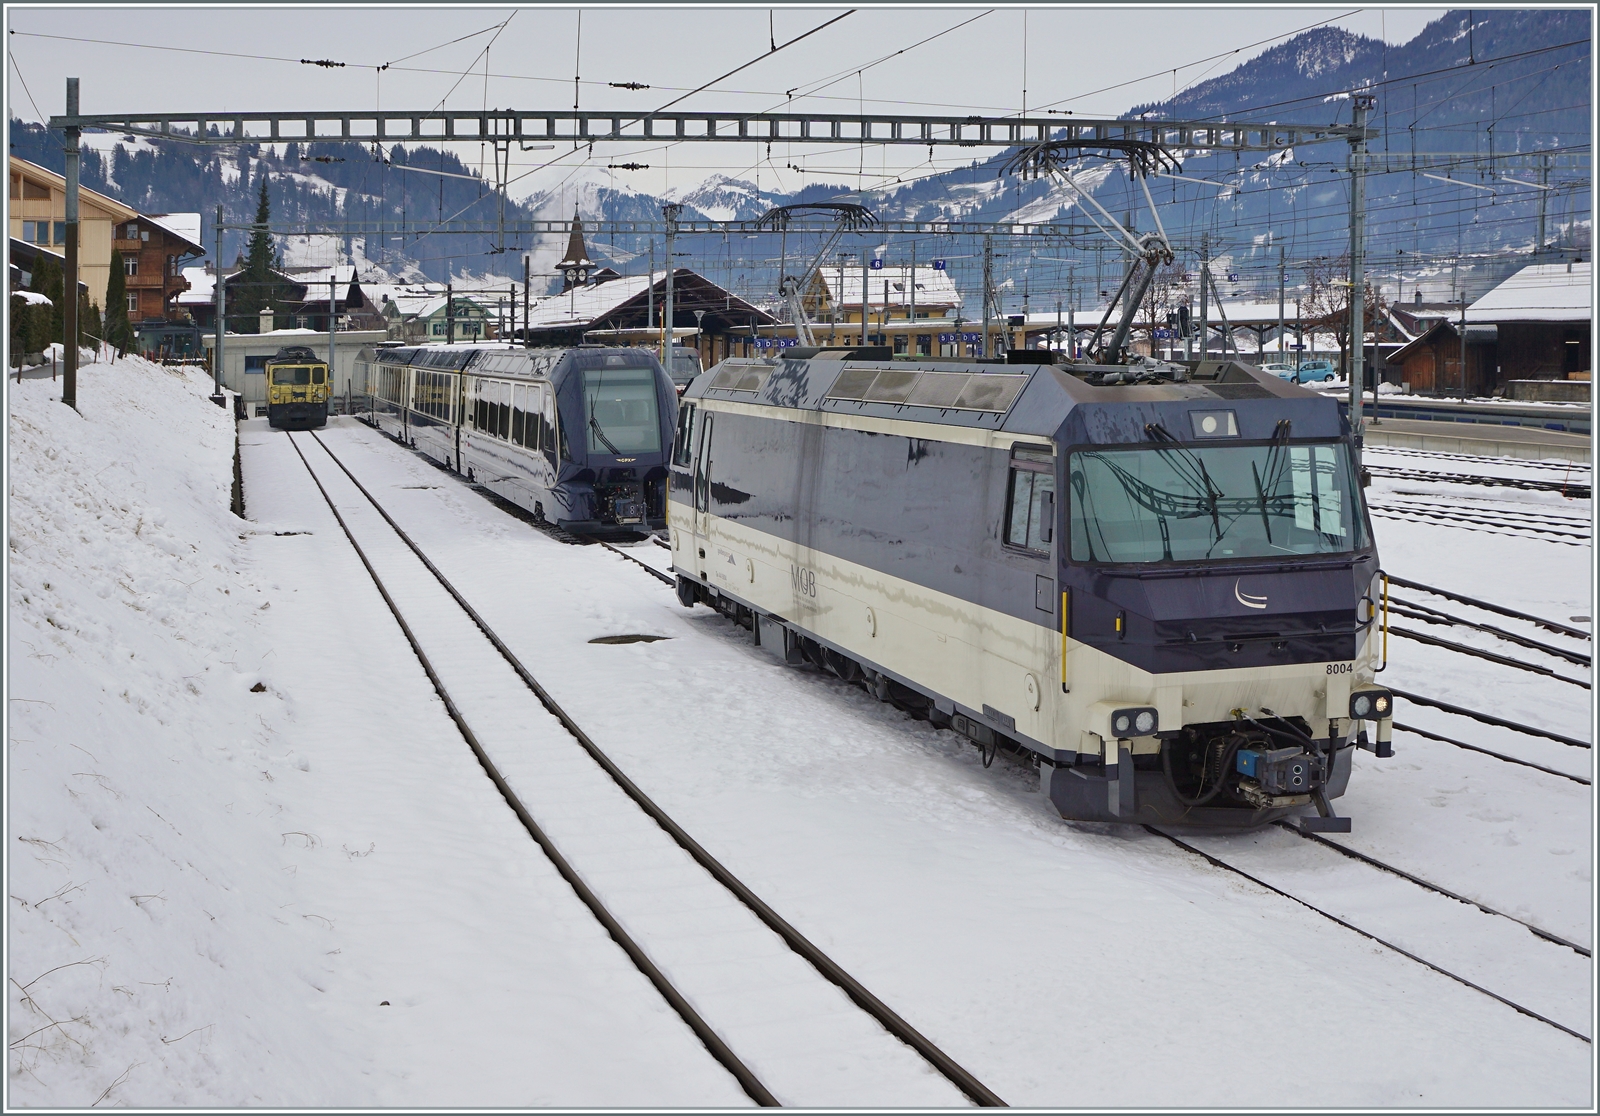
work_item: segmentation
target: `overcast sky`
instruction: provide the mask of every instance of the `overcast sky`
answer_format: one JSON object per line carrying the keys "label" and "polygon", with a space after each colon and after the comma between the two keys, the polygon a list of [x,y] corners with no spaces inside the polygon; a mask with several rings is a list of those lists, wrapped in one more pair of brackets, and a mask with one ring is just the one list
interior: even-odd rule
{"label": "overcast sky", "polygon": [[[350,8],[89,8],[9,7],[7,104],[12,115],[32,120],[63,111],[65,77],[81,78],[81,111],[364,110],[499,107],[526,109],[572,107],[653,110],[845,12],[846,8],[388,8],[375,5]],[[1296,31],[1324,22],[1392,43],[1404,43],[1447,9],[1211,8],[864,8],[681,103],[686,108],[855,112],[896,108],[909,113],[1015,113],[1051,107],[1107,117],[1227,71]],[[966,162],[978,152],[937,152],[931,166],[925,148],[792,148],[701,144],[614,145],[578,152],[519,153],[513,174],[558,161],[512,187],[513,195],[572,173],[607,175],[582,166],[622,161],[649,163],[650,170],[614,173],[616,182],[651,192],[690,185],[717,171],[789,192],[812,180],[876,183]],[[456,145],[463,162],[478,165],[478,143]],[[301,64],[302,57],[345,62],[336,70]],[[645,82],[647,90],[612,89],[610,82]]]}

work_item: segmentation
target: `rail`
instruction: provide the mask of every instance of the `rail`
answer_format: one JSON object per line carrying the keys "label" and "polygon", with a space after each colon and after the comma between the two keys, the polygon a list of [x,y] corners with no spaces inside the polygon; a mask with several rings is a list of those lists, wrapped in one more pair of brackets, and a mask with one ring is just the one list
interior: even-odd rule
{"label": "rail", "polygon": [[[793,950],[893,1035],[911,1047],[962,1092],[980,1106],[1004,1107],[1006,1102],[903,1019],[778,914],[706,850],[652,800],[611,760],[557,702],[475,609],[332,450],[313,432],[312,437],[475,625],[527,687],[628,797],[700,865]],[[511,799],[509,786],[501,789]]]}

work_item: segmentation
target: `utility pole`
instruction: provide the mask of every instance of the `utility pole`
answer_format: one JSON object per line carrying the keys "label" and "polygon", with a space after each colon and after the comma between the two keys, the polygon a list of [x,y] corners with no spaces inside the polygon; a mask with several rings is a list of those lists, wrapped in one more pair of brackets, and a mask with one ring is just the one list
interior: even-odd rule
{"label": "utility pole", "polygon": [[1550,165],[1550,156],[1545,155],[1541,157],[1540,177],[1541,189],[1539,193],[1539,203],[1535,251],[1536,255],[1544,251],[1546,238],[1546,208],[1549,191],[1548,184]]}
{"label": "utility pole", "polygon": [[866,246],[864,245],[861,259],[862,275],[861,318],[861,345],[864,347],[870,344],[870,292],[869,282],[870,266],[870,260]]}
{"label": "utility pole", "polygon": [[1304,341],[1301,299],[1297,296],[1296,303],[1296,349],[1295,366],[1298,372],[1302,362]]}
{"label": "utility pole", "polygon": [[216,242],[214,274],[215,283],[214,296],[216,316],[216,337],[214,347],[212,367],[214,382],[214,400],[222,397],[222,373],[224,349],[226,300],[224,278],[222,267],[223,221],[223,206],[218,204],[214,229]]}
{"label": "utility pole", "polygon": [[886,344],[890,344],[887,327],[887,323],[890,317],[890,281],[886,277],[883,281],[883,290],[884,294],[883,307],[880,319],[880,332]]}
{"label": "utility pole", "polygon": [[530,257],[524,253],[523,311],[524,331],[523,343],[524,347],[529,347],[530,340]]}
{"label": "utility pole", "polygon": [[1278,344],[1280,361],[1282,360],[1284,345],[1285,311],[1285,249],[1280,245],[1279,278],[1278,305]]}
{"label": "utility pole", "polygon": [[1208,358],[1208,335],[1209,239],[1209,233],[1203,233],[1201,243],[1201,259],[1199,301],[1199,344],[1199,360],[1203,362]]}
{"label": "utility pole", "polygon": [[650,243],[649,267],[647,289],[647,322],[646,329],[651,330],[655,328],[654,307],[654,291],[655,249],[653,237]]}
{"label": "utility pole", "polygon": [[[76,409],[76,379],[78,364],[78,345],[79,217],[80,129],[68,126],[65,130],[65,242],[64,322],[63,403]],[[66,87],[66,114],[75,117],[79,112],[79,78],[68,77]]]}
{"label": "utility pole", "polygon": [[983,337],[980,357],[987,359],[990,355],[990,332],[992,277],[992,235],[984,234],[983,280]]}
{"label": "utility pole", "polygon": [[1351,182],[1350,253],[1351,257],[1350,288],[1351,307],[1350,330],[1352,356],[1350,368],[1350,422],[1352,430],[1355,462],[1359,468],[1362,447],[1364,370],[1364,250],[1364,180],[1366,169],[1367,114],[1376,104],[1376,97],[1370,94],[1357,94],[1352,97],[1352,124],[1350,162]]}
{"label": "utility pole", "polygon": [[670,372],[672,357],[671,347],[673,343],[672,329],[675,323],[674,296],[674,247],[678,214],[682,208],[680,204],[668,203],[662,206],[666,227],[665,237],[666,269],[662,320],[663,338],[661,362]]}
{"label": "utility pole", "polygon": [[446,307],[447,329],[447,344],[454,345],[455,323],[453,301],[453,284],[447,282],[447,302]]}
{"label": "utility pole", "polygon": [[335,361],[335,356],[337,320],[337,263],[330,277],[328,360],[328,370],[330,392],[337,378],[337,367]]}
{"label": "utility pole", "polygon": [[1460,398],[1464,401],[1467,395],[1466,387],[1467,365],[1466,316],[1467,301],[1463,291],[1460,301],[1459,375]]}
{"label": "utility pole", "polygon": [[920,355],[918,347],[916,328],[916,287],[915,276],[916,266],[914,260],[915,253],[913,249],[912,261],[907,273],[909,301],[908,319],[910,323],[909,327],[907,351],[913,357]]}

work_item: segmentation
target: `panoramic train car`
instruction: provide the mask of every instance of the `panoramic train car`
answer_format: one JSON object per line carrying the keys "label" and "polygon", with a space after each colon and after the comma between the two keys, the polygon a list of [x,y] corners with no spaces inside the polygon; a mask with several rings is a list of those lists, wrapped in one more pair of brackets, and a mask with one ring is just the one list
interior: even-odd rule
{"label": "panoramic train car", "polygon": [[320,428],[326,425],[331,387],[328,364],[305,346],[288,346],[281,349],[265,363],[269,426],[281,429],[307,429]]}
{"label": "panoramic train car", "polygon": [[548,522],[574,532],[630,531],[644,533],[665,527],[667,468],[677,401],[674,386],[653,354],[642,348],[501,349],[478,346],[423,346],[363,350],[355,373],[367,422]]}
{"label": "panoramic train car", "polygon": [[989,761],[1000,746],[1037,757],[1043,791],[1066,819],[1243,829],[1299,813],[1304,829],[1347,830],[1328,803],[1346,790],[1353,746],[1389,755],[1393,696],[1373,682],[1382,665],[1378,559],[1351,453],[1351,435],[1335,401],[1237,363],[1103,367],[849,359],[849,352],[790,359],[725,361],[699,378],[683,397],[672,464],[669,522],[680,601],[707,603],[752,629],[756,644],[790,663],[809,662],[972,738]]}

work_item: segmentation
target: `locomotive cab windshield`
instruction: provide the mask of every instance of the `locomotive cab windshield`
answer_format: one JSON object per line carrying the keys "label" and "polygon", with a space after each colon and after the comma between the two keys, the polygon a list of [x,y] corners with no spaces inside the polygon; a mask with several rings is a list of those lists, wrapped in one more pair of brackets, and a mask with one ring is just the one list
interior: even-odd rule
{"label": "locomotive cab windshield", "polygon": [[1203,562],[1252,557],[1286,557],[1352,553],[1368,545],[1359,494],[1347,444],[1340,442],[1294,444],[1276,441],[1264,445],[1172,444],[1153,447],[1099,447],[1080,449],[1069,455],[1071,561],[1078,563],[1150,563]]}
{"label": "locomotive cab windshield", "polygon": [[583,375],[588,447],[590,454],[606,454],[619,457],[662,452],[654,369],[646,366],[589,368]]}

